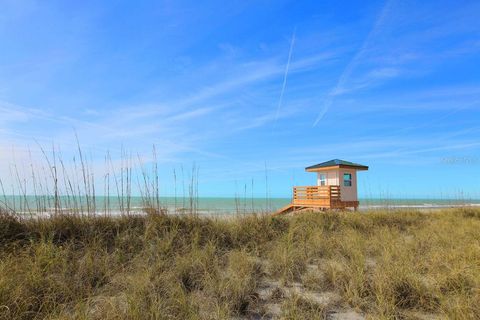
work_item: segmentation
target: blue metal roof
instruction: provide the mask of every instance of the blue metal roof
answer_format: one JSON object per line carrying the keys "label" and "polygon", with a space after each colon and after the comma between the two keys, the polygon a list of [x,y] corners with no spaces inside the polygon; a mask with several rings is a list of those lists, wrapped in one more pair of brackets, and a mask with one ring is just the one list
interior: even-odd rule
{"label": "blue metal roof", "polygon": [[327,167],[337,166],[344,167],[348,167],[355,168],[361,170],[368,170],[368,166],[362,165],[360,164],[347,161],[338,159],[335,159],[324,162],[311,166],[305,168],[306,170]]}

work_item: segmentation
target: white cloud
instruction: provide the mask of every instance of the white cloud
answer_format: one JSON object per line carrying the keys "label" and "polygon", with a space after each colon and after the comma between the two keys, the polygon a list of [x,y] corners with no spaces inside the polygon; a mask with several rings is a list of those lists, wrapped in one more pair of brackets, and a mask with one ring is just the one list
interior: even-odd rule
{"label": "white cloud", "polygon": [[324,100],[322,109],[319,113],[314,122],[313,126],[315,127],[328,111],[334,101],[334,97],[344,91],[346,89],[344,87],[349,79],[352,73],[357,66],[376,35],[380,32],[383,26],[386,22],[387,17],[390,13],[391,7],[393,0],[386,0],[386,1],[372,28],[360,48],[355,54],[346,66],[340,75],[336,83],[336,84],[326,96],[325,100]]}

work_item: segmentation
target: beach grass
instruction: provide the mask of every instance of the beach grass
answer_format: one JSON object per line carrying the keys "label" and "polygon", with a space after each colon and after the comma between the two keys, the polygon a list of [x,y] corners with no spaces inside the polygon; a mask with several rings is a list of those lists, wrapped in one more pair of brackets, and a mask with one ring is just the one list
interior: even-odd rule
{"label": "beach grass", "polygon": [[104,216],[60,214],[47,218],[22,219],[3,210],[0,216],[0,319],[248,319],[252,318],[309,319],[346,318],[355,316],[370,319],[477,319],[480,310],[480,209],[446,209],[428,212],[408,211],[380,211],[360,213],[342,212],[308,213],[290,217],[273,217],[266,215],[251,215],[224,219],[189,215],[165,215],[150,209],[145,215]]}

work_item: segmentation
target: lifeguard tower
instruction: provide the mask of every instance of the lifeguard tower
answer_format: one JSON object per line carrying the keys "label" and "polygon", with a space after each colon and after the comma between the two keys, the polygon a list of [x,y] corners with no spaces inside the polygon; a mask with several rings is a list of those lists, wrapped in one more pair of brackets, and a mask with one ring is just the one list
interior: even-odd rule
{"label": "lifeguard tower", "polygon": [[293,187],[292,203],[280,209],[274,214],[283,214],[293,211],[309,209],[317,210],[340,209],[352,208],[356,211],[359,205],[357,193],[357,171],[368,170],[368,166],[338,159],[335,159],[304,168],[308,172],[313,172],[317,173],[317,186],[297,186]]}

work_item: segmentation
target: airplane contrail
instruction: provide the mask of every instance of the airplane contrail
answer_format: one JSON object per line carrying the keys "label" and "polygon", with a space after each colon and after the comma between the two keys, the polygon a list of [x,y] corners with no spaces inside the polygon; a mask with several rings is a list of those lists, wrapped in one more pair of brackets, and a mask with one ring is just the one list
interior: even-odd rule
{"label": "airplane contrail", "polygon": [[294,46],[296,33],[296,28],[295,28],[292,35],[291,41],[288,58],[285,70],[282,87],[278,104],[275,119],[275,123],[277,122],[282,104],[283,102],[283,98],[287,82],[288,75],[291,59],[292,54]]}
{"label": "airplane contrail", "polygon": [[335,86],[328,92],[323,104],[323,108],[319,113],[313,125],[314,128],[328,111],[334,101],[335,96],[342,92],[345,84],[348,80],[352,72],[357,65],[359,60],[364,54],[370,43],[372,39],[378,32],[380,27],[382,27],[389,12],[391,6],[392,0],[387,0],[384,5],[374,25],[364,41],[362,45],[347,65],[341,74]]}

